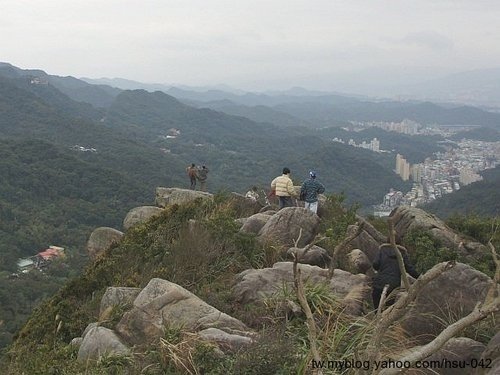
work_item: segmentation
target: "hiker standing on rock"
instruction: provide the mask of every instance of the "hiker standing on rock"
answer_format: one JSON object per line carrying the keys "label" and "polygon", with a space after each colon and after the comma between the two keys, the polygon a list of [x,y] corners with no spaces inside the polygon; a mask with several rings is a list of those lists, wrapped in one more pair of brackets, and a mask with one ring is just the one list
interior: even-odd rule
{"label": "hiker standing on rock", "polygon": [[281,176],[276,177],[271,183],[271,190],[275,191],[275,195],[279,197],[279,210],[285,207],[289,207],[293,206],[292,197],[296,197],[296,195],[293,183],[289,176],[291,172],[289,168],[285,167]]}
{"label": "hiker standing on rock", "polygon": [[190,188],[191,190],[195,190],[196,186],[197,173],[197,169],[194,163],[192,163],[190,167],[189,165],[186,169],[186,171],[190,180]]}
{"label": "hiker standing on rock", "polygon": [[301,200],[304,200],[305,204],[305,208],[313,212],[313,213],[317,213],[318,205],[318,194],[322,194],[325,190],[324,185],[316,180],[316,172],[310,170],[309,175],[309,179],[305,180],[302,185],[300,194]]}
{"label": "hiker standing on rock", "polygon": [[209,170],[208,169],[204,164],[201,169],[198,169],[197,173],[197,177],[200,183],[200,190],[204,192],[206,191],[206,182],[208,175]]}

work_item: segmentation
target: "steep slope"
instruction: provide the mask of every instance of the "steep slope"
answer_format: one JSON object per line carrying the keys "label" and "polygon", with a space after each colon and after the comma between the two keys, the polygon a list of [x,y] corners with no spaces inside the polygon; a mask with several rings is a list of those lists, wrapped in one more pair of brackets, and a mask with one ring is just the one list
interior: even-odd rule
{"label": "steep slope", "polygon": [[22,78],[26,81],[31,82],[33,78],[39,81],[35,86],[46,86],[46,84],[50,84],[75,101],[88,103],[97,108],[104,108],[109,106],[117,95],[122,91],[107,85],[95,85],[89,84],[83,81],[70,76],[66,77],[62,77],[48,74],[41,70],[37,70],[21,69],[13,66],[7,63],[0,63],[0,75],[9,78]]}
{"label": "steep slope", "polygon": [[455,213],[466,214],[476,214],[497,217],[500,215],[500,167],[493,168],[495,169],[485,170],[482,174],[484,180],[465,186],[458,191],[451,194],[446,195],[425,207],[425,209],[436,214],[441,217],[447,217]]}

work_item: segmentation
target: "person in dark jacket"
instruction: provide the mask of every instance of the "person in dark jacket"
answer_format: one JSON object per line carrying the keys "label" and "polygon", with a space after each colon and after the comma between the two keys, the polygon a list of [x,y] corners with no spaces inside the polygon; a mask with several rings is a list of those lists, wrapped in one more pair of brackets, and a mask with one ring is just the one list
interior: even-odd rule
{"label": "person in dark jacket", "polygon": [[325,186],[316,180],[316,172],[310,170],[309,175],[309,179],[304,181],[301,187],[301,196],[304,196],[305,208],[317,214],[318,204],[318,194],[322,194],[325,190]]}
{"label": "person in dark jacket", "polygon": [[[395,249],[389,244],[384,244],[379,248],[379,252],[377,257],[373,263],[373,268],[378,271],[373,280],[373,288],[372,295],[374,308],[378,309],[382,293],[385,285],[388,285],[387,296],[395,289],[401,285],[401,275]],[[419,274],[410,262],[405,249],[398,246],[402,256],[406,272],[415,278],[419,278]],[[390,305],[394,303],[394,298],[387,299],[386,305]]]}

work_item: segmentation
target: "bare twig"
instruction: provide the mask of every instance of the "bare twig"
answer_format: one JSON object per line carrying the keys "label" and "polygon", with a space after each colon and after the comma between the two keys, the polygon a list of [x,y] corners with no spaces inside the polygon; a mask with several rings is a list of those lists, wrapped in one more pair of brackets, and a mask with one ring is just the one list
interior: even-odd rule
{"label": "bare twig", "polygon": [[[447,327],[433,340],[429,343],[419,348],[408,355],[398,360],[399,361],[413,365],[418,361],[425,359],[440,349],[452,338],[469,326],[486,317],[490,314],[500,311],[500,298],[497,297],[493,302],[481,307],[478,303],[471,313]],[[383,370],[378,374],[383,375],[392,375],[401,373],[401,369],[392,368]]]}
{"label": "bare twig", "polygon": [[377,323],[373,334],[367,346],[366,353],[366,357],[372,364],[377,359],[379,351],[384,335],[392,324],[402,318],[410,308],[410,304],[415,300],[422,290],[428,283],[455,266],[455,262],[448,262],[444,263],[439,263],[423,275],[419,277],[407,292],[407,293],[397,300],[395,304],[383,311],[378,322]]}
{"label": "bare twig", "polygon": [[401,254],[400,250],[396,244],[395,239],[395,232],[393,220],[394,219],[390,218],[388,219],[389,231],[389,237],[390,243],[396,254],[400,271],[401,277],[402,282],[406,290],[409,290],[410,286],[410,285],[406,271],[403,258]]}
{"label": "bare twig", "polygon": [[335,247],[331,260],[329,270],[329,276],[330,280],[333,277],[334,271],[337,265],[338,259],[340,254],[345,251],[350,242],[354,240],[360,234],[364,227],[364,222],[358,223],[355,226],[355,230],[351,229],[351,233],[348,233],[347,237]]}
{"label": "bare twig", "polygon": [[377,309],[377,316],[381,316],[383,308],[385,304],[388,290],[389,286],[390,285],[386,284],[383,289],[380,299],[379,305]]}

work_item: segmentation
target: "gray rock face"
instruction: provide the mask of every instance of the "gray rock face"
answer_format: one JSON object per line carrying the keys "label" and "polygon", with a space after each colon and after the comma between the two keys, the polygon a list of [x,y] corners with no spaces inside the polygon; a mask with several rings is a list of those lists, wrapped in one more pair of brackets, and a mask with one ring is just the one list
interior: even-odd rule
{"label": "gray rock face", "polygon": [[94,327],[86,334],[81,343],[78,353],[77,361],[85,362],[89,360],[97,360],[104,355],[130,355],[130,349],[120,341],[118,337],[112,330],[102,327]]}
{"label": "gray rock face", "polygon": [[[363,223],[363,229],[359,235],[355,238],[354,238],[350,244],[352,248],[357,248],[364,252],[368,257],[371,263],[373,262],[378,254],[379,248],[381,244],[386,242],[387,238],[383,235],[364,219],[358,216],[357,218],[358,222]],[[349,227],[348,231],[351,229]]]}
{"label": "gray rock face", "polygon": [[198,198],[207,199],[213,199],[213,195],[209,193],[187,189],[173,188],[157,187],[156,190],[155,201],[156,205],[163,208],[169,205],[182,204],[190,202]]}
{"label": "gray rock face", "polygon": [[259,232],[270,219],[271,217],[270,215],[262,213],[257,213],[247,218],[240,229],[240,232],[258,234]]}
{"label": "gray rock face", "polygon": [[320,221],[320,217],[305,208],[297,207],[288,207],[282,209],[272,216],[262,228],[258,235],[261,242],[276,242],[286,247],[294,246],[294,241],[299,237],[300,229],[302,229],[302,234],[298,246],[303,247],[312,241],[317,233]]}
{"label": "gray rock face", "polygon": [[114,243],[120,243],[123,233],[115,229],[107,227],[101,227],[94,230],[91,234],[87,243],[87,250],[90,258],[95,259],[106,250]]}
{"label": "gray rock face", "polygon": [[[451,338],[440,350],[424,360],[428,363],[434,361],[445,364],[445,361],[460,361],[464,364],[467,363],[471,363],[471,360],[479,360],[480,356],[484,349],[484,345],[481,343],[466,337]],[[463,368],[454,368],[450,365],[437,369],[412,369],[407,372],[407,374],[416,375],[432,375],[438,373],[441,375],[460,375],[473,372],[472,366],[466,366]]]}
{"label": "gray rock face", "polygon": [[372,264],[369,259],[367,255],[359,249],[354,249],[348,254],[347,258],[349,265],[350,270],[354,273],[361,273],[365,274],[371,270],[370,275],[374,274],[373,273],[372,268]]}
{"label": "gray rock face", "polygon": [[121,305],[132,304],[135,299],[141,290],[140,288],[122,287],[108,287],[101,300],[100,309],[100,315],[111,308]]}
{"label": "gray rock face", "polygon": [[[486,347],[481,356],[480,361],[486,366],[484,367],[478,367],[474,373],[474,375],[493,375],[500,374],[500,330],[489,342]],[[484,368],[487,366],[491,368]]]}
{"label": "gray rock face", "polygon": [[438,277],[427,284],[424,288],[402,323],[405,330],[420,343],[426,343],[430,341],[446,326],[470,313],[479,301],[483,301],[492,280],[486,275],[465,264],[457,263],[453,268],[445,272]]}
{"label": "gray rock face", "polygon": [[391,213],[391,217],[393,217],[397,239],[395,240],[400,241],[411,231],[421,229],[432,235],[436,239],[446,247],[457,250],[459,254],[469,260],[473,260],[485,254],[489,254],[487,248],[483,245],[477,242],[471,241],[461,234],[452,230],[445,223],[435,216],[423,210],[414,207],[400,206]]}
{"label": "gray rock face", "polygon": [[117,332],[128,342],[132,344],[138,344],[152,342],[163,335],[165,327],[181,328],[188,331],[197,331],[212,327],[217,328],[229,333],[235,333],[248,331],[247,327],[240,321],[216,309],[185,289],[178,285],[162,279],[152,279],[148,284],[139,294],[134,302],[134,307],[122,317],[116,328]]}
{"label": "gray rock face", "polygon": [[318,246],[314,245],[305,252],[306,248],[297,248],[293,247],[287,250],[287,255],[289,259],[293,261],[293,252],[297,255],[299,263],[312,265],[317,266],[322,268],[326,268],[330,265],[331,257],[325,249]]}
{"label": "gray rock face", "polygon": [[228,333],[216,328],[208,328],[197,333],[203,340],[215,343],[224,351],[236,352],[242,348],[249,345],[253,342],[252,338],[245,336],[233,334]]}
{"label": "gray rock face", "polygon": [[[232,292],[234,299],[238,302],[243,304],[263,302],[265,298],[271,297],[272,295],[286,287],[293,291],[293,262],[277,262],[272,268],[256,269],[252,269],[246,270],[236,276],[235,282]],[[363,308],[363,301],[370,298],[369,278],[363,274],[354,275],[348,272],[342,270],[336,269],[331,280],[328,279],[328,270],[314,266],[303,264],[298,264],[304,282],[319,283],[327,283],[333,294],[344,300],[348,309],[346,312],[353,314],[357,314],[361,312]]]}
{"label": "gray rock face", "polygon": [[160,208],[155,206],[142,206],[134,208],[128,212],[124,220],[123,225],[124,230],[127,230],[133,226],[147,221],[153,217],[160,215],[164,211]]}

